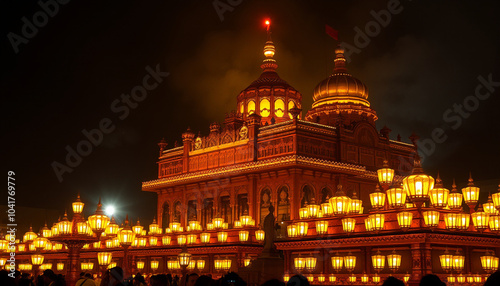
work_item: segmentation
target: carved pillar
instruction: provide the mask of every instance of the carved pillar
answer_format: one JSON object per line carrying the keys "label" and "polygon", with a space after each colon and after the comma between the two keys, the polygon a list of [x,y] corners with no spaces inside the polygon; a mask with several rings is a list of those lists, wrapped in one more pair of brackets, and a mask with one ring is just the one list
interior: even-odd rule
{"label": "carved pillar", "polygon": [[372,248],[370,247],[365,247],[364,251],[365,253],[365,271],[367,275],[371,274],[371,266],[370,268]]}
{"label": "carved pillar", "polygon": [[471,273],[471,250],[469,246],[467,246],[466,245],[464,254],[465,258],[465,273]]}
{"label": "carved pillar", "polygon": [[290,185],[289,195],[290,211],[290,220],[294,220],[298,219],[298,211],[300,204],[299,199],[300,201],[300,197],[299,193],[300,191],[299,180],[297,172],[293,172],[291,175],[292,182],[291,180]]}
{"label": "carved pillar", "polygon": [[423,243],[424,249],[424,256],[423,271],[423,275],[432,274],[432,268],[431,251],[431,247],[430,243],[425,243],[424,245]]}
{"label": "carved pillar", "polygon": [[290,273],[290,252],[289,250],[285,250],[284,253],[284,272],[286,273]]}
{"label": "carved pillar", "polygon": [[191,150],[191,148],[195,134],[191,132],[191,131],[188,127],[187,131],[182,134],[183,144],[183,173],[185,173],[189,172],[189,153]]}
{"label": "carved pillar", "polygon": [[198,195],[196,209],[197,217],[197,219],[200,223],[202,220],[202,216],[201,212],[203,204],[202,201],[202,200]]}
{"label": "carved pillar", "polygon": [[255,175],[249,175],[249,179],[248,186],[249,187],[248,192],[248,214],[254,218],[256,222],[258,222],[258,218],[256,216],[257,213],[256,210],[258,204],[258,200],[257,199],[260,195],[258,192],[257,184],[257,180]]}
{"label": "carved pillar", "polygon": [[415,243],[411,245],[412,261],[412,268],[411,279],[409,284],[412,285],[418,285],[419,281],[421,280],[422,274],[422,255],[421,248],[419,243]]}

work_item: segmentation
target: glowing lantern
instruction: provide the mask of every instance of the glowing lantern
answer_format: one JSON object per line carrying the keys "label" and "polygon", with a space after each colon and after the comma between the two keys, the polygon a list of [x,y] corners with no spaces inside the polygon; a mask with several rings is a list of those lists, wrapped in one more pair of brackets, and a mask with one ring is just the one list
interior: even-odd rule
{"label": "glowing lantern", "polygon": [[206,228],[206,230],[210,231],[208,230],[214,230],[214,228],[213,223],[207,223]]}
{"label": "glowing lantern", "polygon": [[325,282],[325,276],[324,275],[320,275],[316,278],[319,280],[317,281],[321,283]]}
{"label": "glowing lantern", "polygon": [[456,255],[453,255],[453,269],[457,271],[459,271],[463,270],[464,266],[465,258],[464,256],[458,254],[458,250]]}
{"label": "glowing lantern", "polygon": [[464,275],[463,277],[463,274],[459,274],[456,278],[456,281],[459,283],[465,283],[466,279]]}
{"label": "glowing lantern", "polygon": [[105,230],[110,221],[110,218],[103,213],[101,201],[100,198],[96,210],[94,214],[88,217],[88,222],[92,231],[99,235]]}
{"label": "glowing lantern", "polygon": [[37,234],[33,232],[31,225],[29,231],[24,234],[23,239],[24,242],[29,242],[34,240],[37,236]]}
{"label": "glowing lantern", "polygon": [[474,275],[474,283],[480,283],[482,282],[482,278],[479,274],[475,274],[477,275]]}
{"label": "glowing lantern", "polygon": [[288,274],[284,274],[283,277],[283,281],[286,283],[289,281],[290,277]]}
{"label": "glowing lantern", "polygon": [[391,208],[401,208],[405,206],[406,198],[406,191],[402,188],[391,188],[386,191],[387,199],[388,199],[388,203]]}
{"label": "glowing lantern", "polygon": [[162,238],[162,245],[167,246],[171,244],[171,236],[165,235]]}
{"label": "glowing lantern", "polygon": [[370,222],[371,230],[374,231],[379,231],[384,229],[385,218],[385,214],[377,213],[367,216]]}
{"label": "glowing lantern", "polygon": [[118,236],[117,236],[119,244],[125,247],[127,247],[131,246],[135,239],[136,235],[136,234],[132,229],[129,224],[128,215],[127,215],[124,223],[124,227],[118,232]]}
{"label": "glowing lantern", "polygon": [[[19,244],[18,243],[17,248],[19,252],[24,252],[26,247],[26,245],[24,244]],[[490,219],[490,223],[491,225],[491,221]],[[2,266],[1,264],[0,266]]]}
{"label": "glowing lantern", "polygon": [[380,189],[378,185],[377,184],[375,191],[371,193],[370,194],[370,200],[372,207],[372,208],[379,209],[384,207],[385,203],[385,198],[386,194],[380,191]]}
{"label": "glowing lantern", "polygon": [[403,179],[403,184],[404,188],[407,192],[408,197],[415,203],[422,203],[428,199],[428,191],[434,187],[434,179],[430,176],[424,174],[423,170],[420,164],[420,159],[417,152],[413,171],[412,175],[408,176]]}
{"label": "glowing lantern", "polygon": [[195,244],[197,239],[197,235],[195,234],[190,234],[188,235],[187,236],[187,240],[186,242],[188,245]]}
{"label": "glowing lantern", "polygon": [[336,271],[340,271],[342,269],[343,265],[343,257],[339,256],[338,257],[338,252],[336,255],[331,257],[332,268]]}
{"label": "glowing lantern", "polygon": [[[487,273],[490,273],[497,270],[498,268],[498,257],[493,256],[488,250],[487,250],[484,256],[481,256],[480,259],[482,267]],[[496,263],[494,262],[497,261]]]}
{"label": "glowing lantern", "polygon": [[53,249],[52,250],[53,246],[52,243],[50,241],[46,241],[44,249],[46,251],[52,251]]}
{"label": "glowing lantern", "polygon": [[299,218],[301,219],[305,219],[309,218],[309,212],[307,206],[300,208],[299,211]]}
{"label": "glowing lantern", "polygon": [[333,213],[333,209],[329,201],[329,199],[328,197],[326,202],[321,204],[321,209],[323,213],[324,216],[331,216]]}
{"label": "glowing lantern", "polygon": [[450,208],[451,209],[457,209],[461,208],[462,204],[463,197],[462,193],[458,192],[457,187],[455,183],[455,180],[453,180],[452,189],[448,197],[448,205]]}
{"label": "glowing lantern", "polygon": [[297,227],[295,224],[291,224],[287,226],[287,234],[289,238],[294,238],[298,236],[298,232]]}
{"label": "glowing lantern", "polygon": [[149,234],[152,234],[153,235],[158,233],[159,226],[156,221],[156,217],[155,216],[152,222],[149,226]]}
{"label": "glowing lantern", "polygon": [[353,195],[352,199],[350,201],[349,214],[358,214],[361,212],[362,206],[362,200],[358,199],[356,192],[354,192]]}
{"label": "glowing lantern", "polygon": [[296,222],[298,236],[303,237],[305,237],[307,235],[308,231],[308,222],[298,222],[297,224]]}
{"label": "glowing lantern", "polygon": [[424,218],[425,224],[426,222],[427,227],[434,228],[438,226],[440,217],[440,213],[437,211],[423,211],[422,214]]}
{"label": "glowing lantern", "polygon": [[187,239],[186,235],[178,235],[177,238],[177,244],[180,246],[182,246],[186,244],[187,240]]}
{"label": "glowing lantern", "polygon": [[233,222],[233,227],[236,228],[242,228],[242,226],[241,221],[237,220]]}
{"label": "glowing lantern", "polygon": [[316,269],[317,258],[315,257],[306,257],[305,260],[305,269],[309,271],[314,271],[315,267]]}
{"label": "glowing lantern", "polygon": [[482,231],[488,228],[489,219],[490,215],[487,213],[483,211],[482,207],[479,207],[478,211],[475,212],[471,214],[472,220],[474,225],[477,230]]}
{"label": "glowing lantern", "polygon": [[222,260],[222,266],[221,264],[222,270],[227,271],[231,270],[232,260],[227,258]]}
{"label": "glowing lantern", "polygon": [[344,258],[344,265],[347,271],[353,271],[356,265],[356,256],[351,255],[350,251],[347,257],[346,255]]}
{"label": "glowing lantern", "polygon": [[370,221],[369,217],[368,217],[364,219],[365,227],[366,231],[370,232],[371,230],[372,232],[373,228],[371,224],[371,219]]}
{"label": "glowing lantern", "polygon": [[495,207],[499,212],[500,210],[500,185],[497,187],[499,187],[498,192],[493,194],[492,196],[492,200]]}
{"label": "glowing lantern", "polygon": [[57,222],[56,224],[55,222],[51,228],[51,236],[58,236],[59,234],[59,230]]}
{"label": "glowing lantern", "polygon": [[143,270],[145,266],[145,262],[143,261],[137,261],[136,264],[137,269],[141,271]]}
{"label": "glowing lantern", "polygon": [[394,272],[398,270],[401,264],[401,255],[397,254],[396,253],[394,249],[393,252],[391,254],[387,255],[388,268]]}
{"label": "glowing lantern", "polygon": [[466,230],[469,228],[470,222],[470,214],[463,213],[459,213],[458,215],[457,213],[457,229],[460,230]]}
{"label": "glowing lantern", "polygon": [[260,229],[255,231],[255,236],[257,241],[260,242],[264,241],[265,237],[265,233],[264,230]]}
{"label": "glowing lantern", "polygon": [[66,211],[65,213],[62,220],[58,223],[58,231],[59,235],[67,235],[71,234],[71,228],[72,224],[68,219]]}
{"label": "glowing lantern", "polygon": [[151,260],[150,264],[151,268],[151,270],[156,271],[159,267],[159,261],[157,260]]}
{"label": "glowing lantern", "polygon": [[76,201],[72,203],[72,207],[74,215],[75,214],[79,214],[83,211],[84,203],[81,201],[80,196],[78,193]]}
{"label": "glowing lantern", "polygon": [[249,231],[244,230],[240,230],[242,231],[239,231],[239,240],[240,242],[244,242],[248,241],[249,235]]}
{"label": "glowing lantern", "polygon": [[189,263],[188,267],[187,265],[187,270],[194,270],[196,266],[196,261],[194,260],[190,260]]}
{"label": "glowing lantern", "polygon": [[247,257],[246,256],[243,260],[243,263],[244,267],[248,267],[249,266],[251,262],[251,258]]}
{"label": "glowing lantern", "polygon": [[380,277],[378,274],[375,274],[372,278],[372,282],[376,284],[380,282],[381,278]]}
{"label": "glowing lantern", "polygon": [[147,243],[147,241],[146,237],[139,237],[138,240],[138,247],[146,247]]}
{"label": "glowing lantern", "polygon": [[480,188],[474,186],[473,180],[471,176],[471,174],[468,181],[468,185],[467,187],[462,189],[463,198],[466,204],[473,210],[475,205],[477,204],[479,197]]}
{"label": "glowing lantern", "polygon": [[219,242],[224,243],[226,242],[228,237],[228,233],[223,231],[219,231],[221,232],[217,232],[218,243]]}
{"label": "glowing lantern", "polygon": [[299,257],[294,258],[294,266],[296,270],[301,271],[305,268],[305,258],[299,256]]}
{"label": "glowing lantern", "polygon": [[405,230],[410,229],[413,218],[413,213],[412,213],[408,211],[402,211],[404,212],[399,212],[397,215],[398,224],[401,229]]}
{"label": "glowing lantern", "polygon": [[181,267],[185,267],[189,266],[191,259],[191,254],[185,250],[178,254],[177,260],[179,264]]}
{"label": "glowing lantern", "polygon": [[31,255],[31,257],[32,265],[36,265],[37,266],[42,265],[44,260],[44,256],[40,254],[35,254]]}
{"label": "glowing lantern", "polygon": [[349,233],[354,232],[356,223],[356,220],[353,218],[344,218],[340,221],[342,222],[343,231],[347,233]]}
{"label": "glowing lantern", "polygon": [[403,279],[404,283],[408,283],[409,280],[411,276],[409,275],[411,274],[405,274],[403,277]]}
{"label": "glowing lantern", "polygon": [[389,167],[388,162],[389,161],[385,160],[383,162],[383,168],[377,170],[378,180],[381,185],[391,186],[394,176],[394,170],[390,168]]}
{"label": "glowing lantern", "polygon": [[367,283],[369,282],[369,278],[367,274],[366,273],[362,273],[364,274],[360,277],[361,282],[363,283]]}
{"label": "glowing lantern", "polygon": [[49,240],[43,237],[38,237],[33,240],[33,245],[34,243],[35,248],[40,250],[44,248],[47,242]]}
{"label": "glowing lantern", "polygon": [[474,280],[474,276],[470,275],[468,276],[467,277],[467,281],[469,284],[473,284],[475,281]]}
{"label": "glowing lantern", "polygon": [[244,213],[240,218],[240,221],[242,226],[245,227],[250,225],[250,220],[251,222],[252,217],[248,215],[246,209]]}
{"label": "glowing lantern", "polygon": [[483,204],[483,208],[485,212],[491,215],[495,215],[499,214],[499,211],[496,209],[492,199],[491,194],[488,197],[487,203],[485,203]]}
{"label": "glowing lantern", "polygon": [[500,232],[500,215],[491,215],[489,221],[489,225],[490,231],[495,232]]}
{"label": "glowing lantern", "polygon": [[453,266],[454,256],[448,252],[448,250],[447,248],[443,254],[439,256],[441,266],[444,271],[447,272],[453,269]]}
{"label": "glowing lantern", "polygon": [[136,225],[133,226],[132,229],[134,231],[136,235],[140,235],[142,234],[143,226],[140,225],[140,221],[138,219]]}
{"label": "glowing lantern", "polygon": [[87,222],[85,221],[80,221],[76,223],[77,234],[78,233],[80,235],[84,235],[88,234],[89,226]]}
{"label": "glowing lantern", "polygon": [[97,252],[98,264],[102,266],[106,266],[110,264],[112,259],[112,253],[110,252],[99,252],[98,254]]}
{"label": "glowing lantern", "polygon": [[316,232],[318,235],[322,235],[327,233],[328,231],[328,221],[316,221]]}
{"label": "glowing lantern", "polygon": [[329,277],[329,282],[334,283],[336,282],[337,278],[335,275],[331,274]]}
{"label": "glowing lantern", "polygon": [[198,270],[201,270],[205,268],[205,261],[204,259],[200,259],[196,261],[197,266]]}
{"label": "glowing lantern", "polygon": [[106,228],[104,232],[107,235],[117,235],[119,230],[119,227],[114,218],[115,217],[111,217],[111,221],[110,222]]}
{"label": "glowing lantern", "polygon": [[[43,237],[50,238],[52,235],[52,231],[48,228],[46,222],[44,226],[41,230],[41,233]],[[6,234],[5,239],[8,240],[9,240]]]}
{"label": "glowing lantern", "polygon": [[372,262],[373,268],[377,271],[379,271],[385,268],[385,256],[380,254],[380,253],[379,249],[376,254],[371,257],[372,258]]}
{"label": "glowing lantern", "polygon": [[334,216],[335,215],[341,215],[339,216],[345,215],[349,213],[350,203],[350,198],[346,196],[342,188],[342,185],[339,184],[337,188],[337,192],[335,193],[334,197],[330,198],[329,201],[332,206]]}
{"label": "glowing lantern", "polygon": [[214,228],[217,229],[221,229],[223,227],[224,219],[218,216],[219,217],[213,218],[212,223]]}
{"label": "glowing lantern", "polygon": [[307,207],[308,210],[308,214],[310,218],[314,218],[318,216],[318,212],[320,208],[320,206],[315,203],[315,201],[314,196],[311,200],[311,201]]}
{"label": "glowing lantern", "polygon": [[436,179],[436,183],[434,188],[432,188],[429,192],[430,201],[432,206],[438,208],[443,208],[447,206],[448,200],[449,190],[443,187],[443,185],[438,172],[438,175]]}
{"label": "glowing lantern", "polygon": [[456,282],[456,278],[455,276],[451,276],[451,275],[447,277],[447,282],[453,284]]}
{"label": "glowing lantern", "polygon": [[200,236],[200,242],[206,244],[210,242],[211,234],[209,233],[201,233]]}
{"label": "glowing lantern", "polygon": [[308,275],[307,278],[308,282],[310,283],[314,282],[314,276],[310,275]]}
{"label": "glowing lantern", "polygon": [[177,232],[181,232],[181,224],[178,222],[173,222],[169,224],[169,228],[170,228],[172,232],[176,233]]}
{"label": "glowing lantern", "polygon": [[453,230],[457,228],[457,226],[458,214],[454,213],[445,213],[444,216],[444,220],[446,229],[451,230]]}
{"label": "glowing lantern", "polygon": [[351,283],[355,283],[357,279],[355,275],[353,274],[352,274],[348,277],[348,281]]}
{"label": "glowing lantern", "polygon": [[149,245],[152,246],[157,246],[158,240],[159,239],[155,236],[150,236],[149,239]]}

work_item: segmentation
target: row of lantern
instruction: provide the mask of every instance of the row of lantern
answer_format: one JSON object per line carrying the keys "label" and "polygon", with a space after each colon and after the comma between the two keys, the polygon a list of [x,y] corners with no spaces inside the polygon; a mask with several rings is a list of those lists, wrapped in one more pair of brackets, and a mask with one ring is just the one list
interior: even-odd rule
{"label": "row of lantern", "polygon": [[[333,284],[341,281],[336,275],[331,274],[327,277],[323,274],[318,275],[306,275],[307,280],[311,283],[315,281],[315,277],[319,283],[328,283]],[[369,283],[371,278],[372,283],[376,284],[381,282],[381,277],[377,274],[371,275],[371,277],[365,273],[359,277],[362,283]],[[353,273],[347,277],[347,282],[352,283],[357,282],[357,276]],[[402,277],[404,282],[407,283],[411,275],[407,274]],[[285,274],[283,277],[284,282],[288,282],[290,278],[290,274]]]}
{"label": "row of lantern", "polygon": [[[441,266],[444,271],[462,271],[464,267],[465,257],[457,252],[455,255],[451,254],[446,249],[445,253],[439,256]],[[486,251],[485,255],[481,256],[480,259],[482,268],[487,272],[493,272],[498,270],[499,264],[499,258],[494,255],[488,251]]]}
{"label": "row of lantern", "polygon": [[470,274],[466,275],[460,274],[456,276],[451,275],[447,277],[447,282],[451,284],[458,283],[461,285],[464,283],[474,284],[475,283],[477,284],[482,283],[486,281],[487,277],[483,277],[482,275],[476,274]]}

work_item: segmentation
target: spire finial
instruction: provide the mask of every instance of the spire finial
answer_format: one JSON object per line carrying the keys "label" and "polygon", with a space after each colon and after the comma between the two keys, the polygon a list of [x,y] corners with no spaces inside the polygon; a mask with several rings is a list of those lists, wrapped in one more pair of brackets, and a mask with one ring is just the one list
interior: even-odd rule
{"label": "spire finial", "polygon": [[469,172],[468,186],[474,186],[473,180],[471,174],[471,172]]}
{"label": "spire finial", "polygon": [[347,73],[346,62],[346,60],[344,56],[344,48],[342,48],[339,44],[335,50],[335,54],[336,54],[334,61],[334,74],[341,73]]}
{"label": "spire finial", "polygon": [[261,66],[264,72],[268,71],[272,71],[276,70],[278,66],[275,59],[273,58],[275,54],[275,48],[274,44],[271,39],[270,22],[268,18],[266,21],[265,19],[265,24],[267,28],[267,40],[263,50],[265,58]]}

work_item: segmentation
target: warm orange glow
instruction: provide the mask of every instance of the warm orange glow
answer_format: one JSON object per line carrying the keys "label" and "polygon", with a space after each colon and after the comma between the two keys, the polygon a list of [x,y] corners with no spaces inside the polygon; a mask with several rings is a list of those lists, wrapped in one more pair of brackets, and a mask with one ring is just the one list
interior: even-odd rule
{"label": "warm orange glow", "polygon": [[187,240],[187,239],[186,235],[178,235],[177,238],[177,242],[179,246],[182,246],[186,244]]}
{"label": "warm orange glow", "polygon": [[322,235],[327,233],[328,231],[328,221],[324,220],[326,221],[316,221],[316,232],[318,235]]}
{"label": "warm orange glow", "polygon": [[424,218],[425,223],[428,227],[433,228],[437,227],[439,223],[440,217],[440,213],[437,211],[423,211],[422,214]]}
{"label": "warm orange glow", "polygon": [[167,235],[166,235],[162,237],[162,245],[166,246],[171,244],[171,237]]}
{"label": "warm orange glow", "polygon": [[298,236],[303,237],[307,235],[308,231],[308,222],[299,222],[297,223],[296,224],[297,228],[297,232]]}
{"label": "warm orange glow", "polygon": [[210,242],[210,240],[211,234],[209,233],[201,233],[200,236],[200,241],[201,243],[205,243],[206,244]]}
{"label": "warm orange glow", "polygon": [[349,255],[344,257],[344,265],[347,271],[353,271],[356,265],[356,256],[354,256],[349,253]]}
{"label": "warm orange glow", "polygon": [[156,271],[159,267],[159,261],[157,260],[151,260],[150,265],[151,265],[151,269],[154,271]]}
{"label": "warm orange glow", "polygon": [[389,206],[392,208],[401,208],[405,206],[406,199],[406,195],[407,195],[403,188],[392,188],[386,191]]}
{"label": "warm orange glow", "polygon": [[265,25],[268,26],[270,25],[270,20],[265,20]]}
{"label": "warm orange glow", "polygon": [[44,256],[40,254],[33,254],[35,255],[31,255],[31,258],[32,264],[37,266],[42,265],[44,260]]}
{"label": "warm orange glow", "polygon": [[289,238],[294,238],[298,236],[298,232],[297,227],[295,224],[291,224],[287,226],[287,233]]}
{"label": "warm orange glow", "polygon": [[500,232],[500,215],[491,215],[489,221],[489,225],[490,231],[495,232]]}
{"label": "warm orange glow", "polygon": [[490,215],[487,213],[483,211],[482,207],[480,207],[477,211],[472,214],[471,215],[474,226],[477,230],[481,231],[487,228],[488,228],[488,226]]}
{"label": "warm orange glow", "polygon": [[392,271],[396,271],[400,267],[401,263],[401,258],[402,256],[396,253],[394,249],[393,252],[391,254],[387,255],[388,268],[392,270]]}
{"label": "warm orange glow", "polygon": [[204,259],[200,259],[196,261],[196,263],[198,270],[203,270],[205,267],[205,261]]}
{"label": "warm orange glow", "polygon": [[378,250],[376,254],[371,256],[372,260],[372,265],[375,270],[378,271],[382,270],[385,266],[385,256],[380,254],[380,250],[379,252]]}
{"label": "warm orange glow", "polygon": [[99,252],[97,255],[98,260],[98,264],[102,266],[106,266],[110,264],[112,259],[112,253],[110,252]]}
{"label": "warm orange glow", "polygon": [[454,213],[445,213],[444,216],[444,220],[446,229],[453,230],[457,228],[457,226],[458,214]]}
{"label": "warm orange glow", "polygon": [[306,270],[310,271],[314,271],[316,267],[317,259],[316,257],[306,257],[305,260],[305,266]]}
{"label": "warm orange glow", "polygon": [[305,258],[299,256],[299,257],[294,258],[294,266],[296,270],[300,271],[304,269],[305,267]]}
{"label": "warm orange glow", "polygon": [[347,233],[349,233],[354,232],[355,228],[356,220],[353,218],[344,218],[340,221],[342,222],[343,231]]}
{"label": "warm orange glow", "polygon": [[470,214],[464,213],[459,213],[457,216],[457,225],[456,225],[458,230],[466,230],[469,228],[470,222]]}
{"label": "warm orange glow", "polygon": [[144,269],[145,263],[144,261],[137,261],[136,264],[137,269],[142,271]]}
{"label": "warm orange glow", "polygon": [[224,231],[219,231],[221,232],[217,232],[218,243],[219,242],[223,243],[227,242],[228,234],[228,233]]}
{"label": "warm orange glow", "polygon": [[265,233],[264,230],[258,229],[260,230],[256,230],[255,233],[256,240],[260,242],[264,241],[265,237]]}
{"label": "warm orange glow", "polygon": [[239,231],[239,240],[240,242],[244,242],[248,241],[249,235],[249,231],[244,230],[240,230],[242,231]]}
{"label": "warm orange glow", "polygon": [[331,257],[331,261],[332,267],[335,271],[338,271],[342,269],[343,265],[343,257],[339,256],[338,257],[338,253],[337,255]]}

